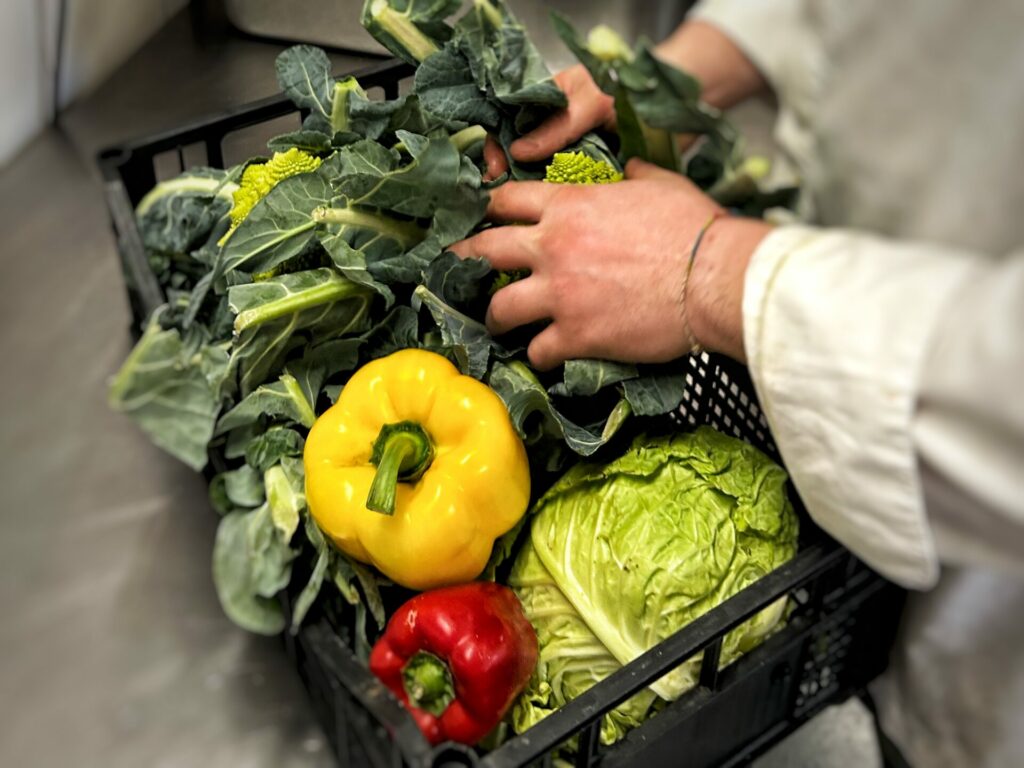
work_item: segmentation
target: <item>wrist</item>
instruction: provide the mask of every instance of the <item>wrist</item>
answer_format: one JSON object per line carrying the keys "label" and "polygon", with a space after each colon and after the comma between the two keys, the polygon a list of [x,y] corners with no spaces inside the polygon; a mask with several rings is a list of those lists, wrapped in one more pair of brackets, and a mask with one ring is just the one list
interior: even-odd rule
{"label": "wrist", "polygon": [[742,312],[744,283],[747,267],[756,249],[773,227],[761,220],[729,216],[715,221],[706,231],[693,260],[684,298],[686,317],[690,331],[697,342],[708,350],[722,353],[741,361],[745,361]]}

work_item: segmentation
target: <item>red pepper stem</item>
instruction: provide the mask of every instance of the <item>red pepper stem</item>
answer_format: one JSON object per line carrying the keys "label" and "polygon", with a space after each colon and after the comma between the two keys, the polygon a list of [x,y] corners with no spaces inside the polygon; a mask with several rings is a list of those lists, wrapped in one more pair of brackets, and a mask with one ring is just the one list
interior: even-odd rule
{"label": "red pepper stem", "polygon": [[425,651],[419,651],[410,658],[403,668],[402,673],[405,691],[412,705],[437,717],[443,713],[455,698],[454,685],[449,667],[440,657]]}
{"label": "red pepper stem", "polygon": [[433,458],[433,445],[427,433],[419,424],[408,420],[383,426],[374,444],[371,459],[377,470],[366,501],[366,508],[389,516],[394,514],[398,482],[413,482],[419,479],[430,465]]}

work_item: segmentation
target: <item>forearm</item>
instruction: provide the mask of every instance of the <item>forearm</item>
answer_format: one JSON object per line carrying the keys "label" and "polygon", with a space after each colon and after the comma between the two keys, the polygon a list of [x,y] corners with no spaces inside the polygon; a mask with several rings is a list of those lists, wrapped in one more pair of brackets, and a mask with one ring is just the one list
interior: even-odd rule
{"label": "forearm", "polygon": [[669,38],[656,47],[656,53],[668,62],[695,76],[703,84],[703,99],[709,104],[721,109],[726,109],[767,91],[768,87],[766,80],[754,64],[732,40],[715,26],[700,20],[685,21]]}

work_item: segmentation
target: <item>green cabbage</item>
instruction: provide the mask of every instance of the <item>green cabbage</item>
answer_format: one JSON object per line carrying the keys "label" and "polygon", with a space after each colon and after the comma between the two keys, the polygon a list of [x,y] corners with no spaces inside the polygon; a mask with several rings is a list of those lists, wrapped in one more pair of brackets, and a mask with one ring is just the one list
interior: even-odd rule
{"label": "green cabbage", "polygon": [[[519,733],[795,555],[798,521],[786,494],[786,473],[759,450],[704,426],[693,433],[649,440],[638,439],[626,454],[607,465],[581,464],[568,471],[538,502],[529,538],[515,561],[510,581],[539,637],[541,658],[530,685],[517,702],[512,719]],[[601,739],[609,744],[640,723],[664,700],[674,700],[697,683],[700,656],[693,658],[617,708],[602,723]],[[780,622],[786,606],[785,597],[729,634],[722,645],[722,667],[758,644]]]}

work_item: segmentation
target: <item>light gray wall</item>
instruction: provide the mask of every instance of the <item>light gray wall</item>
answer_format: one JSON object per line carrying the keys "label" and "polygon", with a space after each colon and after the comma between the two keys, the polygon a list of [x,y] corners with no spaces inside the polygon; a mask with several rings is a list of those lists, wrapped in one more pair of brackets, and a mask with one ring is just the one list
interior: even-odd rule
{"label": "light gray wall", "polygon": [[[56,59],[58,0],[0,0],[0,167],[4,164],[52,118],[54,68]],[[186,6],[189,0],[68,0],[65,33],[63,71],[60,86],[60,104],[65,105],[91,91],[132,54],[173,15]]]}

